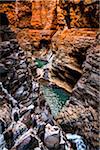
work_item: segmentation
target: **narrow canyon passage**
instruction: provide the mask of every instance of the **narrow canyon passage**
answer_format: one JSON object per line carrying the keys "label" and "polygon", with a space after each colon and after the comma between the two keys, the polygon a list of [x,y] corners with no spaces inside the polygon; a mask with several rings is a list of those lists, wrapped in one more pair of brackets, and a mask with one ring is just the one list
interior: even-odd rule
{"label": "narrow canyon passage", "polygon": [[99,86],[99,65],[100,61],[99,56],[99,30],[98,32],[99,24],[99,4],[98,0],[93,1],[91,0],[87,1],[75,0],[71,1],[57,0],[30,0],[24,1],[20,0],[12,1],[5,1],[1,0],[0,3],[0,150],[99,150],[99,93],[100,95]]}

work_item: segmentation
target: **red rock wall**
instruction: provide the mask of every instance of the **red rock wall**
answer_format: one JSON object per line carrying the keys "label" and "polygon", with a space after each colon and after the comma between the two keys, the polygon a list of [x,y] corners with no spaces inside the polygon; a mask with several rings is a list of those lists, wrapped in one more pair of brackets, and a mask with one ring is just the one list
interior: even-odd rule
{"label": "red rock wall", "polygon": [[85,1],[79,0],[70,0],[64,1],[66,0],[59,0],[59,3],[62,9],[63,9],[63,13],[65,17],[68,27],[69,28],[75,27],[82,28],[88,28],[86,27],[91,28],[98,28],[99,26],[99,1],[97,0],[83,0]]}
{"label": "red rock wall", "polygon": [[[32,49],[32,46],[36,47],[37,49],[38,50],[41,38],[42,39],[50,40],[53,34],[56,32],[57,28],[57,17],[58,19],[57,12],[57,1],[55,0],[49,1],[51,0],[44,1],[38,0],[37,2],[37,0],[32,2],[30,1],[19,1],[15,3],[0,3],[0,13],[6,13],[8,17],[11,27],[12,28],[14,28],[16,33],[17,33],[17,38],[21,46],[25,49]],[[29,46],[30,43],[30,48]],[[61,19],[61,16],[60,17]]]}
{"label": "red rock wall", "polygon": [[[38,0],[38,1],[36,0],[32,2],[21,2],[21,1],[17,3],[18,11],[17,20],[18,20],[17,24],[17,28],[19,28],[17,35],[17,38],[20,39],[19,41],[21,45],[22,41],[25,45],[25,41],[30,43],[30,45],[31,45],[38,50],[39,50],[39,48],[40,40],[44,39],[49,41],[55,32],[56,32],[57,28],[57,18],[60,18],[57,15],[57,1],[55,0],[49,1],[51,0],[44,1]],[[31,49],[33,48],[31,47],[30,47]],[[23,46],[25,47],[24,44]]]}
{"label": "red rock wall", "polygon": [[14,2],[6,3],[0,2],[0,13],[2,12],[7,14],[11,27],[17,34],[17,38],[19,42],[20,45],[25,49],[31,50],[31,49],[35,50],[39,50],[39,46],[41,38],[42,39],[51,40],[52,37],[56,31],[60,29],[63,30],[64,27],[73,28],[71,27],[76,27],[80,28],[84,27],[98,27],[98,1],[87,0],[82,3],[80,0],[69,1],[59,0],[45,0],[47,1],[41,0],[37,0],[33,1],[27,0],[29,1],[24,1],[18,0],[15,4]]}

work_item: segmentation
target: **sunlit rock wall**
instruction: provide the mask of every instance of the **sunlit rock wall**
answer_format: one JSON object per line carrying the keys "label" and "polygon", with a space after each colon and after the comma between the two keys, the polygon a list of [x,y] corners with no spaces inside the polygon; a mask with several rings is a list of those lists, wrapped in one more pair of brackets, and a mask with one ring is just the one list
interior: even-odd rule
{"label": "sunlit rock wall", "polygon": [[63,13],[60,7],[59,6],[59,2],[56,0],[49,1],[51,0],[44,1],[40,0],[31,1],[29,0],[25,1],[19,0],[15,2],[16,3],[12,2],[8,3],[0,2],[0,13],[6,13],[7,15],[11,26],[17,34],[17,38],[21,47],[28,50],[39,50],[40,46],[40,42],[43,38],[44,39],[50,42],[51,38],[58,28],[60,28],[66,24],[64,17],[62,13]]}
{"label": "sunlit rock wall", "polygon": [[[51,0],[44,1],[38,0],[34,0],[36,1],[27,2],[23,2],[21,1],[17,2],[18,12],[17,18],[18,20],[17,25],[18,31],[17,38],[19,39],[20,45],[21,45],[23,41],[23,46],[24,48],[24,44],[28,42],[31,46],[30,49],[33,50],[39,50],[39,49],[41,45],[40,41],[43,39],[50,42],[51,38],[56,31],[57,29],[57,25],[58,27],[60,23],[60,26],[65,25],[64,20],[63,21],[64,17],[61,13],[62,13],[60,6],[58,9],[58,2],[55,0],[49,1]],[[28,46],[27,48],[29,48]]]}
{"label": "sunlit rock wall", "polygon": [[82,28],[87,28],[85,27],[93,28],[98,27],[99,18],[98,9],[99,9],[98,2],[97,0],[93,1],[89,0],[90,1],[73,1],[53,0],[45,0],[47,1],[39,0],[34,0],[36,1],[30,0],[25,1],[19,0],[15,1],[17,2],[0,2],[0,13],[6,13],[8,17],[10,24],[12,28],[17,34],[17,38],[20,44],[24,49],[31,50],[39,50],[40,48],[41,40],[44,39],[50,42],[52,37],[56,32],[56,31],[60,29],[63,31],[64,27],[69,28],[75,27]]}
{"label": "sunlit rock wall", "polygon": [[63,13],[65,17],[68,28],[78,27],[79,28],[94,28],[92,27],[96,28],[99,27],[99,1],[97,0],[83,0],[85,1],[79,0],[59,0],[59,3],[62,9],[63,9]]}

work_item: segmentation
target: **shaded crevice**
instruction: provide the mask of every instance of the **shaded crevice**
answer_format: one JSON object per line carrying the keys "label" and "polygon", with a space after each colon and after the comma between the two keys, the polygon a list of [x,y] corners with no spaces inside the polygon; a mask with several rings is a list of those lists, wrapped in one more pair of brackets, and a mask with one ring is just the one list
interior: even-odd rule
{"label": "shaded crevice", "polygon": [[12,32],[9,26],[9,21],[6,14],[4,13],[0,13],[0,42],[7,41],[9,41],[9,39],[14,39],[15,37],[15,33]]}
{"label": "shaded crevice", "polygon": [[66,22],[69,29],[71,28],[71,22],[70,9],[71,5],[69,3],[68,6],[67,6],[63,9],[66,10],[67,14],[65,17]]}
{"label": "shaded crevice", "polygon": [[2,13],[0,13],[0,26],[6,25],[7,27],[9,24],[9,22],[6,14]]}
{"label": "shaded crevice", "polygon": [[39,47],[40,49],[47,48],[45,49],[49,48],[50,42],[50,41],[43,39],[39,41],[41,42],[40,43]]}

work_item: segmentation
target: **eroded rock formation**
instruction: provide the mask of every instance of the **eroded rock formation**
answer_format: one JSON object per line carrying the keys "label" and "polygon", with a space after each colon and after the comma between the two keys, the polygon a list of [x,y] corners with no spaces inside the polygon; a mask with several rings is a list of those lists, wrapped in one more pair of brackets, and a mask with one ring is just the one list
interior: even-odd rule
{"label": "eroded rock formation", "polygon": [[99,104],[99,60],[100,62],[99,55],[99,50],[100,48],[98,44],[93,46],[87,51],[87,55],[85,63],[83,65],[83,74],[82,76],[76,85],[73,90],[72,95],[69,100],[69,101],[58,116],[57,118],[57,122],[61,125],[65,132],[69,133],[70,132],[76,133],[80,135],[83,135],[90,147],[89,149],[94,150],[100,149],[99,148],[99,135],[98,130],[99,132],[99,126],[98,122],[99,118],[99,112],[98,108]]}
{"label": "eroded rock formation", "polygon": [[[88,50],[95,41],[96,35],[96,30],[82,29],[66,29],[62,31],[62,30],[56,32],[52,39],[52,50],[55,55],[52,66],[52,70],[53,74],[52,75],[54,79],[62,84],[62,81],[67,83],[66,85],[65,83],[65,88],[71,92],[73,87],[81,76],[82,72],[82,65],[86,58],[86,54]],[[59,80],[60,78],[60,82]]]}
{"label": "eroded rock formation", "polygon": [[65,150],[65,146],[69,147],[70,145],[63,132],[60,127],[58,127],[51,113],[50,107],[49,106],[40,92],[38,83],[34,81],[33,76],[31,70],[31,64],[28,60],[27,55],[20,47],[16,39],[11,39],[13,40],[1,42],[0,45],[0,148],[5,149],[5,148],[11,150],[22,150],[26,149],[29,150],[30,149],[48,150],[50,149]]}
{"label": "eroded rock formation", "polygon": [[33,99],[34,99],[34,94],[33,96],[34,90],[34,83],[32,83],[32,81],[34,82],[32,76],[31,70],[29,65],[27,53],[25,55],[25,53],[19,46],[16,40],[10,40],[12,41],[2,42],[0,45],[0,80],[3,84],[4,88],[6,88],[7,89],[9,94],[10,94],[21,104],[25,104],[27,106],[31,104]]}
{"label": "eroded rock formation", "polygon": [[87,27],[91,28],[95,28],[99,27],[99,1],[97,0],[83,0],[85,1],[81,0],[59,0],[60,5],[63,10],[63,15],[64,13],[65,18],[68,28],[76,27],[81,28],[87,28]]}
{"label": "eroded rock formation", "polygon": [[[89,146],[89,150],[98,150],[98,130],[99,126],[98,122],[99,88],[99,80],[98,76],[99,70],[99,48],[98,44],[95,44],[96,32],[99,25],[98,16],[98,3],[100,3],[96,0],[86,0],[82,1],[78,0],[69,1],[61,0],[45,0],[39,0],[31,1],[33,0],[22,1],[20,0],[16,2],[6,2],[0,1],[0,16],[7,14],[8,19],[11,30],[15,32],[17,37],[18,44],[16,40],[7,41],[0,44],[0,82],[3,82],[0,85],[0,107],[1,105],[0,113],[3,115],[0,115],[0,122],[7,126],[11,123],[13,118],[10,117],[12,110],[11,106],[17,103],[21,105],[26,107],[31,105],[34,100],[38,99],[39,90],[38,83],[34,82],[31,70],[33,66],[32,66],[31,58],[32,56],[30,52],[38,51],[42,49],[48,50],[50,49],[55,55],[52,66],[52,75],[56,77],[55,82],[61,85],[63,83],[63,88],[67,89],[71,92],[73,88],[72,95],[70,99],[56,119],[66,133],[76,133],[83,136]],[[32,112],[33,121],[36,127],[35,121],[36,121],[39,126],[41,126],[41,118],[43,123],[48,124],[47,119],[52,124],[53,119],[50,118],[51,115],[50,110],[47,104],[42,103],[43,106],[41,111],[40,101],[39,104],[35,103],[34,106],[36,107],[35,114]],[[24,135],[26,140],[28,136],[28,144],[32,143],[32,141],[37,141],[35,147],[39,147],[40,139],[36,140],[38,137],[36,135],[34,140],[34,131],[29,129],[29,132]],[[18,139],[18,144],[11,143],[12,144],[10,148],[14,146],[13,149],[20,149],[24,142],[24,138],[23,136],[22,141]],[[26,115],[23,120],[24,124],[29,128],[33,124],[29,123],[30,117]],[[59,133],[54,138],[58,137],[53,146],[55,146],[55,144],[62,150],[59,144]],[[40,127],[39,136],[40,138],[43,134],[44,137],[44,126],[42,126],[42,130]],[[48,147],[53,145],[48,145],[50,139],[46,139],[45,143]],[[0,41],[6,40],[9,38],[1,38]],[[65,146],[66,140],[65,140],[63,148],[64,150]],[[2,30],[4,33],[5,28],[3,26]],[[24,52],[20,47],[27,51]],[[44,149],[48,149],[47,148],[42,145]],[[4,115],[8,112],[8,116]],[[24,112],[21,112],[22,117]],[[47,120],[43,121],[45,117]],[[7,27],[7,31],[10,29]],[[44,110],[46,107],[46,113]],[[38,111],[40,114],[37,115]],[[2,25],[0,23],[0,28]],[[21,45],[19,47],[18,43]],[[79,77],[81,79],[78,81]],[[58,83],[58,78],[60,80]],[[77,85],[74,87],[75,83]],[[9,135],[11,137],[12,133]],[[44,142],[44,139],[41,140]],[[33,70],[34,73],[34,67]]]}
{"label": "eroded rock formation", "polygon": [[31,1],[30,0],[26,1],[20,1],[20,0],[15,3],[11,2],[10,3],[12,4],[6,3],[8,4],[4,3],[1,2],[0,7],[1,8],[0,13],[6,13],[8,16],[10,23],[11,27],[13,28],[16,33],[17,31],[17,37],[20,44],[24,49],[35,50],[39,50],[41,43],[40,41],[43,39],[50,42],[51,38],[56,31],[57,29],[57,25],[60,26],[64,25],[65,24],[63,20],[64,18],[64,16],[62,14],[62,10],[58,6],[58,2],[55,0],[49,1],[51,0],[43,1],[39,0]]}
{"label": "eroded rock formation", "polygon": [[52,1],[48,0],[46,1],[38,0],[33,1],[29,0],[25,1],[17,0],[17,2],[12,2],[8,3],[8,2],[5,3],[1,1],[0,4],[0,13],[6,13],[9,19],[10,24],[12,28],[16,33],[17,31],[17,37],[20,44],[24,49],[37,50],[39,50],[40,40],[44,39],[50,42],[52,37],[57,30],[62,29],[62,31],[64,27],[72,28],[73,27],[83,28],[90,27],[94,28],[99,27],[99,16],[98,12],[99,8],[98,3],[100,3],[96,0],[83,1],[77,0],[73,1],[53,0]]}

